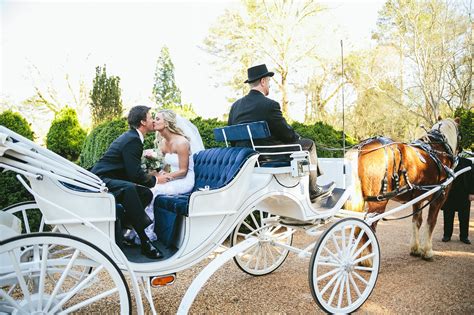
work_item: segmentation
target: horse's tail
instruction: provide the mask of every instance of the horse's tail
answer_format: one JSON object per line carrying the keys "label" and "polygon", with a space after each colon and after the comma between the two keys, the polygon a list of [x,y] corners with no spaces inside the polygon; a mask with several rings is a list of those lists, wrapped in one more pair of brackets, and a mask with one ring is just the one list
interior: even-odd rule
{"label": "horse's tail", "polygon": [[357,149],[352,149],[346,153],[346,159],[350,161],[351,175],[351,190],[352,188],[351,196],[345,204],[344,209],[353,211],[362,212],[364,211],[365,201],[364,202],[361,186],[361,181],[358,174],[358,157],[359,153]]}

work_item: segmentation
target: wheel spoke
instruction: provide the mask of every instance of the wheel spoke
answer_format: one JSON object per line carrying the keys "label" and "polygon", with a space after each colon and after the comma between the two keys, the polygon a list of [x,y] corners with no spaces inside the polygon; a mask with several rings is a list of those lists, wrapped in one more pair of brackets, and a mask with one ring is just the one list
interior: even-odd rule
{"label": "wheel spoke", "polygon": [[341,282],[342,276],[342,274],[340,274],[332,291],[328,301],[328,305],[331,305],[334,298],[335,294],[337,291]]}
{"label": "wheel spoke", "polygon": [[345,278],[346,282],[345,280],[346,288],[346,295],[348,303],[348,305],[351,305],[352,303],[350,288],[349,279],[349,275],[351,274],[347,274]]}
{"label": "wheel spoke", "polygon": [[256,230],[257,229],[260,228],[260,225],[258,224],[253,212],[252,213],[251,211],[250,216],[252,220],[255,225]]}
{"label": "wheel spoke", "polygon": [[21,210],[23,219],[23,222],[25,226],[25,230],[27,234],[31,233],[31,231],[29,223],[28,217],[26,213],[26,210]]}
{"label": "wheel spoke", "polygon": [[361,295],[361,293],[356,283],[355,282],[355,281],[352,276],[352,273],[349,273],[349,278],[350,282],[354,288],[357,294],[357,298],[359,298]]}
{"label": "wheel spoke", "polygon": [[343,273],[339,289],[339,293],[337,306],[340,310],[342,303],[342,301],[344,293],[345,283],[346,279],[346,275],[347,274]]}
{"label": "wheel spoke", "polygon": [[44,311],[48,311],[51,306],[52,303],[54,298],[55,298],[61,287],[69,272],[78,256],[80,252],[77,248],[61,276],[54,289],[44,309]]}
{"label": "wheel spoke", "polygon": [[341,275],[340,270],[336,270],[340,273],[338,273],[333,277],[331,279],[320,292],[321,296],[327,291],[336,280],[340,278]]}
{"label": "wheel spoke", "polygon": [[23,293],[23,295],[27,301],[30,311],[31,312],[33,312],[32,304],[31,299],[30,293],[27,286],[26,282],[22,274],[21,273],[18,261],[16,257],[13,252],[14,251],[9,251],[10,261],[11,261],[15,271],[16,276],[19,282],[20,287]]}
{"label": "wheel spoke", "polygon": [[9,294],[5,293],[5,291],[1,289],[0,290],[0,296],[3,300],[7,302],[15,309],[19,311],[23,314],[28,315],[18,304]]}
{"label": "wheel spoke", "polygon": [[375,254],[373,251],[372,253],[359,258],[354,261],[353,264],[357,264],[359,262],[370,258],[376,255]]}
{"label": "wheel spoke", "polygon": [[67,314],[76,311],[81,308],[85,306],[89,305],[99,300],[109,296],[119,291],[115,288],[110,290],[109,290],[102,293],[93,297],[83,301],[59,313],[60,314]]}
{"label": "wheel spoke", "polygon": [[44,289],[46,276],[46,269],[47,265],[48,255],[49,244],[44,244],[43,247],[41,264],[40,271],[40,279],[38,291],[39,295],[38,303],[37,308],[38,311],[42,310],[43,305],[42,307]]}
{"label": "wheel spoke", "polygon": [[[335,233],[334,232],[331,236],[331,238],[333,242],[336,249],[337,253],[341,253],[341,250],[337,241],[335,237]],[[338,256],[337,254],[338,258],[340,258],[339,255]]]}
{"label": "wheel spoke", "polygon": [[356,240],[356,241],[352,247],[350,254],[350,256],[353,256],[354,251],[357,249],[358,245],[362,238],[365,232],[366,231],[362,230],[359,233],[359,234]]}
{"label": "wheel spoke", "polygon": [[260,218],[260,226],[264,226],[264,221],[263,223],[264,218],[263,215],[263,211],[261,210],[259,210]]}
{"label": "wheel spoke", "polygon": [[355,227],[355,225],[353,225],[351,229],[350,235],[348,241],[345,253],[348,257],[349,255],[349,254],[351,250],[351,245],[352,245],[351,243],[354,237]]}
{"label": "wheel spoke", "polygon": [[335,268],[330,271],[325,273],[325,274],[322,275],[317,278],[317,281],[321,281],[321,280],[338,272],[340,272],[340,268],[338,267],[339,268]]}
{"label": "wheel spoke", "polygon": [[375,269],[372,267],[356,266],[354,266],[354,269],[364,271],[368,271],[373,272]]}
{"label": "wheel spoke", "polygon": [[248,222],[243,221],[242,224],[243,224],[252,232],[256,230],[247,223]]}
{"label": "wheel spoke", "polygon": [[366,280],[355,271],[351,272],[362,282],[367,286],[368,285],[368,281]]}
{"label": "wheel spoke", "polygon": [[76,286],[70,291],[69,291],[67,295],[60,300],[50,312],[50,313],[54,313],[65,303],[70,299],[80,290],[95,277],[104,267],[105,266],[101,265],[95,269],[92,273],[79,284]]}
{"label": "wheel spoke", "polygon": [[338,257],[333,253],[332,253],[325,245],[323,249],[327,252],[328,252],[328,254],[338,262],[340,263],[341,262],[339,258],[340,257]]}
{"label": "wheel spoke", "polygon": [[356,253],[351,256],[352,259],[354,259],[359,255],[361,254],[363,250],[364,250],[371,244],[371,240],[369,239],[368,238],[367,242],[363,243],[365,244],[363,245],[358,249]]}

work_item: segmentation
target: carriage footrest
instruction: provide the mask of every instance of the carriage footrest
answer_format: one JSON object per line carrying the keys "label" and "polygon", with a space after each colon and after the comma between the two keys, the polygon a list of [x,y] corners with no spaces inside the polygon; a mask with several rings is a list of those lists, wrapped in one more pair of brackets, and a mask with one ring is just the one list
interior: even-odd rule
{"label": "carriage footrest", "polygon": [[334,188],[334,189],[331,195],[326,198],[320,199],[321,200],[316,200],[316,202],[312,203],[313,207],[317,210],[323,211],[328,210],[333,208],[340,199],[345,191],[345,189],[339,188]]}

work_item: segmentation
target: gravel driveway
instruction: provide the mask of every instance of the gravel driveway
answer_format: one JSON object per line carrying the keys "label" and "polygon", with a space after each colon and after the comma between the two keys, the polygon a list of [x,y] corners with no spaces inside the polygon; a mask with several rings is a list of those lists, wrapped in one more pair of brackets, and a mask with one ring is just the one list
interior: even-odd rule
{"label": "gravel driveway", "polygon": [[[441,243],[443,219],[440,211],[432,245],[435,251],[435,262],[428,262],[409,256],[409,243],[411,231],[411,219],[379,222],[377,234],[381,250],[381,267],[377,283],[371,296],[358,312],[362,314],[405,314],[409,313],[474,314],[474,291],[472,285],[474,277],[474,245],[466,245],[458,241],[457,217],[452,242]],[[300,259],[291,252],[284,264],[272,274],[261,277],[253,277],[242,272],[232,261],[227,263],[213,275],[199,294],[191,309],[191,313],[222,313],[226,314],[257,313],[322,313],[311,296],[308,281],[308,271],[309,259]],[[204,267],[207,261],[180,273],[174,285],[163,288],[152,289],[156,308],[159,313],[175,313],[187,288],[197,273]],[[298,246],[306,246],[313,239],[302,233],[298,232],[293,243]],[[471,207],[470,238],[474,240],[474,206]]]}

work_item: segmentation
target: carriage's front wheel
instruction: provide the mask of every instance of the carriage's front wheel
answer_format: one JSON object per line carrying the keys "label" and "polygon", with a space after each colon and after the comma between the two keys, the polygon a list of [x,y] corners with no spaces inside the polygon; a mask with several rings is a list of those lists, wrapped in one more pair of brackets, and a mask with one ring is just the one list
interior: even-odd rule
{"label": "carriage's front wheel", "polygon": [[249,237],[257,237],[260,241],[245,251],[234,257],[234,261],[241,270],[253,276],[260,276],[268,274],[274,271],[282,265],[288,255],[289,250],[279,246],[279,244],[291,246],[293,238],[293,230],[287,227],[277,224],[276,216],[261,210],[253,210],[245,219],[236,226],[231,236],[231,247],[243,241]]}
{"label": "carriage's front wheel", "polygon": [[369,297],[375,285],[378,276],[380,261],[379,245],[374,232],[364,221],[353,218],[347,218],[337,222],[324,232],[315,248],[310,261],[309,272],[309,281],[312,295],[319,306],[328,313],[351,313],[358,309]]}
{"label": "carriage's front wheel", "polygon": [[[129,288],[122,273],[113,260],[104,252],[93,244],[74,236],[52,233],[36,233],[34,234],[25,234],[10,238],[0,242],[0,313],[27,314],[36,313],[41,314],[52,313],[86,312],[101,311],[110,306],[119,306],[121,314],[131,314],[131,302]],[[84,273],[84,270],[93,270],[91,273]],[[51,247],[55,247],[56,251],[50,251]],[[65,249],[59,253],[58,248]]]}

